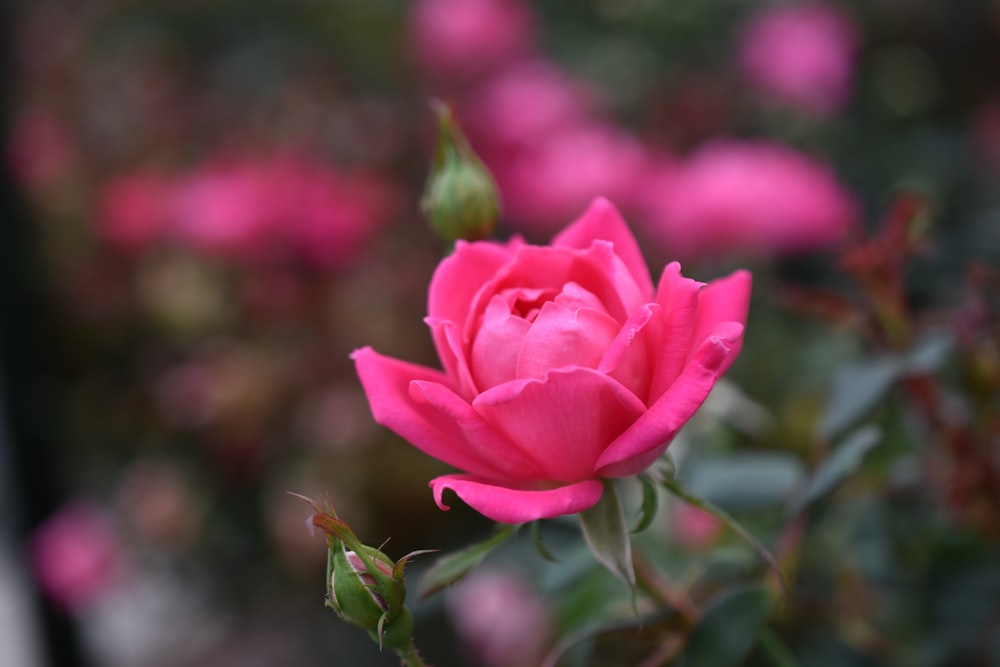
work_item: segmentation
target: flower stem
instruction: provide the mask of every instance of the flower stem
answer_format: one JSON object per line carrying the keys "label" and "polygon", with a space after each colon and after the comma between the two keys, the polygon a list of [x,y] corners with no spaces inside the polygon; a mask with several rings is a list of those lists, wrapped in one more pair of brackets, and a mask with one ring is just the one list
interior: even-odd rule
{"label": "flower stem", "polygon": [[397,652],[401,660],[402,667],[432,667],[426,663],[420,655],[411,639],[409,646],[405,649],[398,650]]}

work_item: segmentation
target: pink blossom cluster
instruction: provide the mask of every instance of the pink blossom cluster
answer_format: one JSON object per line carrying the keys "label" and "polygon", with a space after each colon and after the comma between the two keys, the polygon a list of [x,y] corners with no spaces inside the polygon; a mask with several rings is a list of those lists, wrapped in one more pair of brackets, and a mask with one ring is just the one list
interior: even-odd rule
{"label": "pink blossom cluster", "polygon": [[739,49],[739,65],[744,74],[762,91],[789,105],[819,116],[828,115],[838,110],[847,102],[852,89],[858,38],[856,27],[843,11],[829,4],[806,3],[783,5],[768,9],[754,16],[743,26]]}
{"label": "pink blossom cluster", "polygon": [[[449,74],[455,103],[474,148],[494,174],[502,195],[505,223],[534,239],[545,238],[557,231],[561,221],[578,216],[597,195],[613,200],[636,225],[644,241],[660,244],[662,252],[672,258],[703,259],[726,255],[774,255],[814,250],[829,246],[844,236],[855,218],[855,204],[827,164],[773,141],[712,140],[683,158],[652,147],[602,114],[597,93],[556,64],[541,57],[524,40],[529,4],[513,0],[479,0],[459,3],[448,0],[418,0],[411,23],[414,58],[437,87]],[[846,85],[847,70],[837,74],[832,63],[820,85],[839,90]],[[835,19],[823,19],[818,9],[816,21],[829,23],[832,42]],[[823,60],[811,50],[805,56],[817,62]],[[443,63],[462,63],[462,73]],[[787,67],[785,55],[775,67]],[[433,26],[427,16],[439,17]]]}
{"label": "pink blossom cluster", "polygon": [[300,156],[284,155],[276,157],[211,160],[183,173],[168,173],[142,168],[113,177],[102,186],[97,207],[99,229],[104,238],[124,251],[137,252],[153,244],[170,243],[207,255],[233,261],[256,262],[291,259],[319,269],[337,269],[349,264],[395,207],[396,195],[389,185],[373,173],[341,172],[326,164]]}

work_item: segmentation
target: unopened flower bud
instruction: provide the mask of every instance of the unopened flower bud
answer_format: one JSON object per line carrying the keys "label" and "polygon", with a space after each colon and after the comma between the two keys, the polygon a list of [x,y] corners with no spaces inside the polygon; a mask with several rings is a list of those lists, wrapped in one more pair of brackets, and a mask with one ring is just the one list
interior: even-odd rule
{"label": "unopened flower bud", "polygon": [[412,632],[412,620],[404,605],[406,592],[402,577],[397,578],[394,563],[384,554],[376,549],[361,544],[361,554],[349,548],[340,540],[332,551],[332,569],[330,574],[329,605],[346,620],[367,630],[377,642],[396,648],[395,639],[408,643]]}
{"label": "unopened flower bud", "polygon": [[309,519],[309,529],[318,528],[326,534],[329,547],[327,569],[327,605],[345,620],[365,629],[380,646],[388,646],[403,654],[415,651],[412,641],[413,620],[405,605],[404,569],[410,558],[428,552],[424,551],[411,552],[394,563],[391,559],[378,549],[362,544],[348,524],[339,519],[328,505],[328,512],[322,511],[318,504],[306,497],[292,494],[308,502],[316,511]]}
{"label": "unopened flower bud", "polygon": [[500,202],[497,186],[490,172],[472,150],[448,106],[444,103],[437,105],[439,136],[431,171],[427,182],[421,204],[433,230],[446,242],[451,243],[459,239],[474,240],[486,238],[492,233],[500,214]]}

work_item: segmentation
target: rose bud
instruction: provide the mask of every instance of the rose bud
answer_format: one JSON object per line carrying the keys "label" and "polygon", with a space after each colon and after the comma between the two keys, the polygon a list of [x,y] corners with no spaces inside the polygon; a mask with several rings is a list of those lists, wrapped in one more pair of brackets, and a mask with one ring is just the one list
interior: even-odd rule
{"label": "rose bud", "polygon": [[384,554],[376,549],[363,545],[360,554],[348,548],[343,541],[338,541],[332,550],[332,569],[330,575],[328,605],[344,619],[367,630],[375,641],[393,648],[404,648],[409,645],[413,628],[412,617],[404,605],[406,590],[401,576],[397,579],[394,569],[394,563]]}
{"label": "rose bud", "polygon": [[453,116],[451,109],[445,104],[437,104],[439,136],[431,171],[421,203],[422,209],[435,233],[449,244],[459,239],[474,240],[486,238],[492,233],[500,213],[500,204],[497,186],[489,171],[473,151]]}

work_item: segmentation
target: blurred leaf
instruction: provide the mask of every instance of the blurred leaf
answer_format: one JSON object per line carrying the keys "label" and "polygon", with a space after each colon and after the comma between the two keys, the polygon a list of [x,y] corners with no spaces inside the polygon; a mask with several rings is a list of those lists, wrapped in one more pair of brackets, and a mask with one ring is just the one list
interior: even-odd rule
{"label": "blurred leaf", "polygon": [[799,667],[798,662],[791,651],[777,634],[772,629],[765,627],[761,633],[760,638],[760,644],[762,651],[767,657],[770,663],[774,667]]}
{"label": "blurred leaf", "polygon": [[420,594],[422,598],[426,598],[461,580],[491,552],[505,542],[516,533],[520,526],[516,524],[502,526],[494,536],[484,541],[440,558],[424,575],[421,583]]}
{"label": "blurred leaf", "polygon": [[785,453],[770,452],[766,453],[747,453],[722,457],[704,458],[694,461],[682,471],[685,486],[691,493],[724,508],[736,508],[747,510],[785,502],[791,493],[805,480],[806,474],[804,467],[797,457]]}
{"label": "blurred leaf", "polygon": [[683,500],[713,515],[734,531],[748,543],[769,566],[777,577],[782,589],[786,589],[784,577],[775,559],[768,549],[761,544],[757,539],[729,514],[708,502],[686,491],[675,479],[667,477],[661,480],[665,487],[672,493]]}
{"label": "blurred leaf", "polygon": [[828,442],[839,436],[875,407],[896,381],[909,375],[922,375],[937,371],[947,360],[954,346],[953,337],[946,332],[932,332],[916,343],[905,356],[885,356],[848,364],[839,369],[833,378],[830,396],[818,427],[818,435],[821,440]]}
{"label": "blurred leaf", "polygon": [[872,409],[884,396],[892,385],[903,373],[905,366],[900,360],[894,357],[884,357],[845,365],[834,375],[830,395],[818,427],[818,437],[825,442],[831,441],[853,425]]}
{"label": "blurred leaf", "polygon": [[905,369],[908,373],[917,374],[927,374],[935,372],[941,368],[947,360],[954,347],[954,337],[948,332],[941,331],[931,333],[916,344],[906,357],[904,361]]}
{"label": "blurred leaf", "polygon": [[644,531],[652,522],[655,517],[658,507],[659,497],[656,484],[649,475],[644,474],[637,476],[642,485],[643,497],[640,509],[641,515],[641,519],[639,525],[631,532],[636,533]]}
{"label": "blurred leaf", "polygon": [[763,584],[728,590],[715,598],[705,611],[700,623],[693,630],[679,662],[684,667],[732,667],[741,663],[753,647],[764,628],[771,606],[771,595]]}
{"label": "blurred leaf", "polygon": [[622,504],[614,480],[604,480],[604,492],[599,503],[579,514],[585,540],[592,553],[606,568],[621,578],[634,591],[635,577],[631,554],[631,542]]}
{"label": "blurred leaf", "polygon": [[800,500],[793,505],[794,509],[793,513],[797,513],[831,491],[846,477],[857,469],[866,454],[882,440],[880,429],[870,425],[856,431],[835,447],[831,453],[820,465],[813,475]]}

